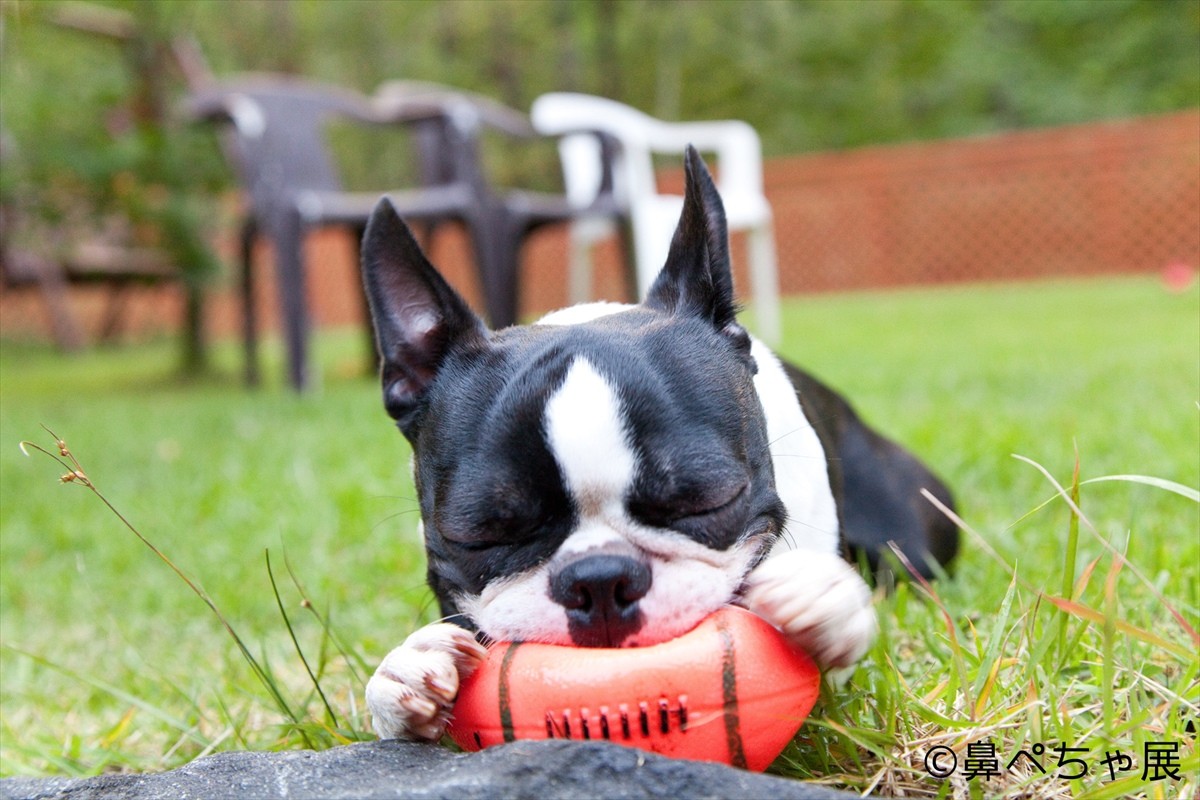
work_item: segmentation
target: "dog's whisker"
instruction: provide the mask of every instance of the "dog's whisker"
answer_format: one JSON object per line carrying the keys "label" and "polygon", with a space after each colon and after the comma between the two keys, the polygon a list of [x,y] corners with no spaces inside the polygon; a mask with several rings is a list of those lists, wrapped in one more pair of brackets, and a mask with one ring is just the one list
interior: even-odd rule
{"label": "dog's whisker", "polygon": [[806,521],[789,515],[785,519],[785,528],[788,527],[793,523],[806,528],[812,530],[825,534],[836,534],[837,530],[831,530],[822,526],[818,526]]}
{"label": "dog's whisker", "polygon": [[391,521],[404,516],[414,514],[419,514],[420,510],[416,508],[396,512],[381,519],[371,527],[371,531],[374,532],[381,526]]}
{"label": "dog's whisker", "polygon": [[798,432],[805,430],[805,428],[798,426],[784,433],[772,440],[768,441],[768,447],[772,446],[781,441]]}
{"label": "dog's whisker", "polygon": [[[426,611],[436,602],[436,598],[431,594],[425,594],[424,598],[419,609],[419,614],[423,616]],[[447,621],[454,615],[452,615],[441,618],[443,619],[439,621]],[[423,584],[420,588],[425,588]]]}
{"label": "dog's whisker", "polygon": [[370,500],[396,500],[408,502],[415,504],[419,503],[416,497],[407,495],[395,494],[374,494],[367,497]]}
{"label": "dog's whisker", "polygon": [[821,455],[803,454],[774,453],[770,454],[775,458],[791,458],[826,461],[834,459],[828,459]]}

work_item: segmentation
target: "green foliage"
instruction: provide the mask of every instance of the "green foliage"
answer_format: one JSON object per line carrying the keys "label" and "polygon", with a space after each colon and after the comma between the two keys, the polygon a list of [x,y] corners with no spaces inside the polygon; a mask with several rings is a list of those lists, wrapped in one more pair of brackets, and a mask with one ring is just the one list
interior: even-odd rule
{"label": "green foliage", "polygon": [[148,5],[119,39],[62,25],[53,5],[27,6],[8,2],[4,7],[3,71],[5,99],[2,122],[6,137],[3,189],[5,202],[19,209],[15,234],[21,245],[48,253],[67,251],[81,238],[94,236],[127,246],[159,248],[168,254],[195,290],[217,273],[218,265],[207,241],[213,232],[204,222],[213,210],[202,201],[200,192],[220,185],[224,178],[209,138],[173,125],[170,105],[176,100],[168,75],[169,15],[166,6]]}
{"label": "green foliage", "polygon": [[[129,11],[160,41],[178,34],[194,35],[217,75],[249,70],[294,72],[368,91],[388,79],[430,80],[485,93],[521,109],[546,90],[576,90],[613,96],[663,118],[742,118],[758,127],[768,154],[781,154],[895,141],[958,136],[1176,110],[1200,105],[1200,6],[1188,0],[1086,0],[987,2],[920,0],[721,2],[717,0],[581,0],[565,3],[518,0],[288,2],[201,0],[126,0],[105,5]],[[128,71],[114,45],[48,23],[59,3],[1,0],[3,9],[4,126],[21,146],[32,186],[72,180],[96,187],[136,156],[136,144],[109,141],[101,121],[129,90]],[[214,150],[187,145],[186,154],[168,161],[188,165],[187,180],[207,186],[222,174]],[[361,157],[349,167],[353,181],[375,173]],[[192,138],[175,129],[172,141]]]}
{"label": "green foliage", "polygon": [[523,0],[396,3],[359,0],[348,4],[244,2],[213,15],[211,5],[197,4],[189,20],[220,71],[253,68],[293,70],[369,91],[382,80],[401,78],[437,81],[489,94],[521,109],[546,90],[574,90],[610,95],[664,118],[742,117],[758,127],[769,153],[780,154],[892,141],[969,135],[1011,128],[1052,125],[1189,108],[1200,104],[1200,7],[1186,0],[960,2],[873,0],[869,2],[669,2],[594,0],[556,4]]}

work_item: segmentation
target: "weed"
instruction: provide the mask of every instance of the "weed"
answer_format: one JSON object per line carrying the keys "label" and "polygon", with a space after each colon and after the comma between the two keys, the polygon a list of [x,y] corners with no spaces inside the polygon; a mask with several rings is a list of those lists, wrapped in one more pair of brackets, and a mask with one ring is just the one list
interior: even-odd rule
{"label": "weed", "polygon": [[[366,732],[343,726],[302,648],[287,612],[272,570],[269,551],[265,553],[266,570],[279,613],[288,632],[296,654],[311,682],[312,689],[320,699],[325,712],[324,720],[312,719],[298,711],[296,705],[285,697],[285,692],[266,658],[255,656],[211,597],[158,547],[139,531],[93,482],[76,456],[61,437],[43,426],[54,440],[55,453],[31,441],[21,441],[22,452],[36,451],[57,461],[66,471],[60,478],[60,483],[80,486],[89,490],[162,562],[168,566],[207,607],[227,633],[282,717],[287,720],[286,728],[294,733],[306,748],[326,747],[371,737]],[[117,688],[94,680],[93,685],[152,713],[157,711]],[[306,596],[300,606],[311,611],[321,624],[326,637],[332,638],[332,632]],[[128,725],[133,714],[126,714],[115,732],[106,735],[105,741],[111,743]],[[31,656],[44,665],[71,674],[68,670],[47,660]],[[181,730],[186,729],[184,723],[167,718],[168,723]],[[301,588],[289,564],[288,571],[297,589]],[[345,656],[346,650],[339,644],[339,650]],[[362,674],[355,673],[360,683]]]}

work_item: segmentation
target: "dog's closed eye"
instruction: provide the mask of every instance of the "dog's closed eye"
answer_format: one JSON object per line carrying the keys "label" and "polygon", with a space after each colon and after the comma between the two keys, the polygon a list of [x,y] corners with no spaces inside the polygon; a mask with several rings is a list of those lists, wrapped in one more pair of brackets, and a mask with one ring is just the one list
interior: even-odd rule
{"label": "dog's closed eye", "polygon": [[478,551],[495,548],[517,546],[525,542],[536,540],[540,531],[544,529],[544,521],[530,517],[495,516],[473,521],[459,521],[443,530],[443,537],[448,541],[468,551]]}
{"label": "dog's closed eye", "polygon": [[641,498],[629,501],[629,512],[638,520],[655,527],[669,527],[675,523],[692,518],[709,516],[728,510],[745,497],[749,484],[744,482],[739,484],[701,488],[694,488],[687,492],[674,496]]}
{"label": "dog's closed eye", "polygon": [[569,525],[572,515],[569,501],[562,493],[548,490],[537,492],[529,492],[520,480],[494,476],[489,478],[468,474],[457,479],[434,513],[437,530],[446,541],[467,550],[474,551],[522,544],[544,538],[548,531],[560,532],[564,525]]}
{"label": "dog's closed eye", "polygon": [[749,516],[749,482],[736,483],[705,487],[685,494],[668,497],[648,497],[629,501],[629,512],[633,518],[650,527],[674,530],[709,545],[723,545],[736,539],[743,533]]}

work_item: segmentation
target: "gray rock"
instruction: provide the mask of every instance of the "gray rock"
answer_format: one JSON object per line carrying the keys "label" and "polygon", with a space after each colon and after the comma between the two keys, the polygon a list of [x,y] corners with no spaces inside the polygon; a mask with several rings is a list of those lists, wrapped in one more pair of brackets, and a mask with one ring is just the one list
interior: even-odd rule
{"label": "gray rock", "polygon": [[296,798],[416,798],[427,800],[492,800],[499,797],[545,800],[556,798],[752,798],[790,800],[843,800],[858,796],[775,776],[751,773],[715,764],[673,760],[606,742],[522,741],[471,754],[459,754],[435,745],[389,741],[354,744],[325,751],[235,752],[207,756],[170,772],[150,774],[116,774],[83,779],[45,778],[11,778],[0,781],[0,796],[14,800],[53,798],[112,800],[185,800],[189,798],[242,798],[249,800]]}

